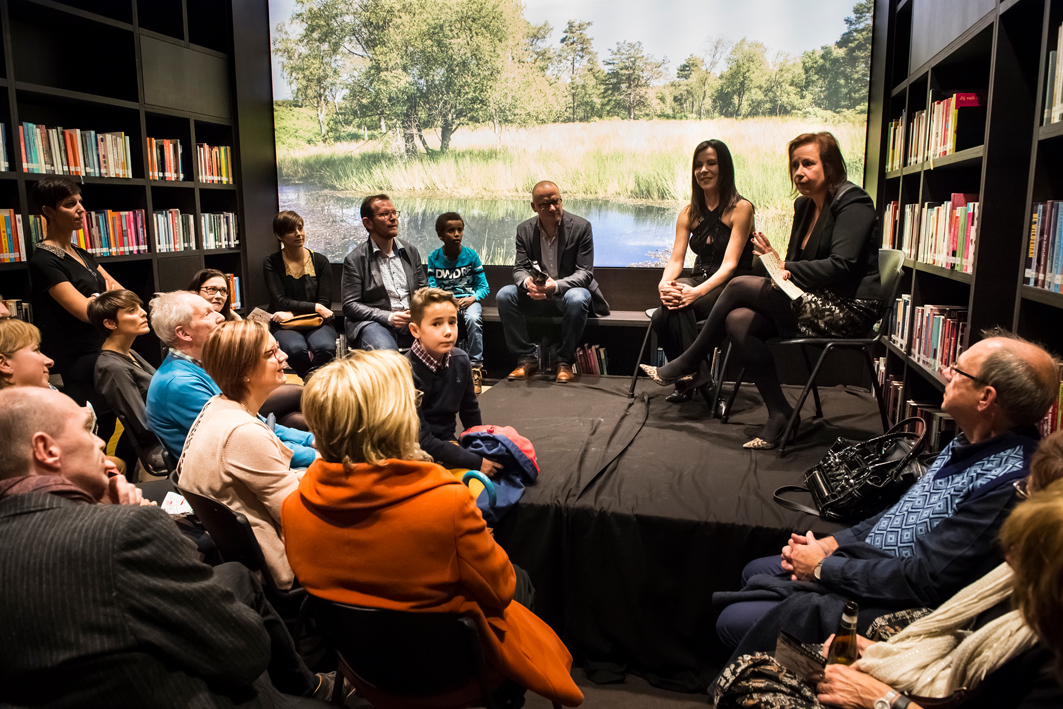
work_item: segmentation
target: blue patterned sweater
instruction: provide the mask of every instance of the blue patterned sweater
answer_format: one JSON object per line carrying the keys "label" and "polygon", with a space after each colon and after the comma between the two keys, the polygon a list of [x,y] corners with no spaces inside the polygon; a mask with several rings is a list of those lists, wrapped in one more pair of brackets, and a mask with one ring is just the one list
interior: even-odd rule
{"label": "blue patterned sweater", "polygon": [[896,607],[936,606],[999,564],[1003,558],[997,543],[999,529],[1016,500],[1013,483],[1029,474],[1029,463],[1040,439],[1033,427],[1024,427],[976,444],[968,444],[961,434],[941,453],[926,474],[895,505],[879,515],[834,535],[840,548],[823,562],[822,584],[832,592]]}
{"label": "blue patterned sweater", "polygon": [[478,301],[483,301],[491,291],[480,259],[476,252],[467,246],[463,246],[456,260],[450,261],[444,256],[442,248],[437,249],[429,255],[427,263],[428,286],[437,287],[450,292],[457,298],[472,296]]}

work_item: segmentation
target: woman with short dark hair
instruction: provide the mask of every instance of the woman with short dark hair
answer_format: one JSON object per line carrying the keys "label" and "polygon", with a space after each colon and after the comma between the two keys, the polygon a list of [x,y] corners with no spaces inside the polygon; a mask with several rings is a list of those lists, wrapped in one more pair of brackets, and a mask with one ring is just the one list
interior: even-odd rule
{"label": "woman with short dark hair", "polygon": [[[751,274],[753,264],[753,245],[749,238],[753,228],[754,206],[737,192],[733,158],[726,144],[716,139],[702,141],[693,151],[690,202],[679,213],[676,224],[676,235],[671,254],[658,286],[662,307],[657,308],[652,319],[661,347],[670,359],[677,357],[692,345],[697,335],[697,322],[706,318],[728,282],[735,276]],[[665,400],[676,403],[688,401],[694,389],[680,386]],[[688,246],[696,256],[691,277],[680,278]],[[699,367],[707,368],[705,361]]]}
{"label": "woman with short dark hair", "polygon": [[[273,232],[281,248],[265,258],[263,265],[264,280],[270,296],[270,308],[273,314],[271,329],[289,359],[289,365],[301,378],[335,358],[337,334],[332,323],[332,267],[327,257],[305,247],[304,221],[295,211],[282,211],[273,220]],[[295,316],[315,314],[323,318],[320,325],[295,329],[284,327],[283,322]]]}
{"label": "woman with short dark hair", "polygon": [[690,387],[707,383],[706,377],[694,377],[704,359],[729,336],[737,354],[735,360],[743,365],[760,392],[768,412],[768,420],[757,437],[743,447],[766,450],[778,446],[793,409],[782,391],[774,359],[764,340],[778,336],[857,337],[866,335],[879,318],[882,298],[878,268],[878,216],[869,194],[848,180],[845,165],[836,141],[829,132],[801,134],[788,144],[790,179],[799,197],[795,200],[793,225],[785,260],[780,257],[762,232],[753,234],[754,251],[758,256],[779,259],[783,277],[814,296],[792,301],[766,277],[746,276],[735,278],[726,286],[693,345],[662,368],[640,365],[661,386],[688,379]]}
{"label": "woman with short dark hair", "polygon": [[132,438],[140,460],[155,474],[165,474],[165,469],[158,440],[149,430],[146,413],[147,392],[156,369],[131,347],[135,339],[150,332],[147,314],[139,297],[131,291],[123,289],[101,294],[89,304],[87,313],[90,321],[106,338],[94,369],[94,385],[97,393],[119,417],[125,429]]}
{"label": "woman with short dark hair", "polygon": [[41,350],[54,361],[52,372],[63,377],[63,390],[81,406],[93,396],[94,365],[103,340],[102,335],[89,323],[87,309],[91,300],[101,293],[122,287],[96,261],[90,253],[72,243],[73,233],[86,227],[80,187],[69,178],[48,176],[37,181],[32,186],[32,193],[45,219],[46,236],[34,249],[29,261],[31,296],[35,324],[41,329]]}

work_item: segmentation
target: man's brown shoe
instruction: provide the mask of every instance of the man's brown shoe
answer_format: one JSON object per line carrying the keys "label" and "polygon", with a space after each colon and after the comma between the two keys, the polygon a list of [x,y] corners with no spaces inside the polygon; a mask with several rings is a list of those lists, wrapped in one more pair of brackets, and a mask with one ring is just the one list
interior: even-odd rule
{"label": "man's brown shoe", "polygon": [[511,371],[508,376],[508,380],[525,380],[530,378],[535,375],[538,370],[538,363],[529,360],[520,364],[517,368]]}
{"label": "man's brown shoe", "polygon": [[557,372],[555,380],[558,383],[568,383],[574,381],[577,375],[574,373],[570,364],[561,363],[557,365]]}

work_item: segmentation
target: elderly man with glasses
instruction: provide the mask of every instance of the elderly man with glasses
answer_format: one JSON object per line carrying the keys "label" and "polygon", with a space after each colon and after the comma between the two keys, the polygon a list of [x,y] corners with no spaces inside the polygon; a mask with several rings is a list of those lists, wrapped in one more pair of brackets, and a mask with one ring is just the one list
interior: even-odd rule
{"label": "elderly man with glasses", "polygon": [[529,379],[538,369],[536,346],[529,340],[525,316],[562,316],[561,342],[557,352],[556,382],[566,383],[574,379],[572,364],[575,360],[575,352],[589,315],[608,315],[609,307],[593,275],[593,237],[591,225],[587,220],[564,211],[562,199],[557,184],[544,180],[533,187],[531,206],[537,216],[518,225],[516,237],[516,262],[513,270],[514,284],[500,289],[496,299],[508,348],[518,356],[518,366],[509,375],[509,379]]}
{"label": "elderly man with glasses", "polygon": [[1043,349],[1004,330],[990,330],[943,372],[946,383],[942,407],[956,422],[959,432],[922,477],[895,505],[876,516],[821,540],[811,534],[793,534],[781,554],[752,561],[743,572],[743,591],[715,594],[713,604],[722,610],[716,627],[722,640],[741,654],[774,649],[780,628],[803,638],[832,632],[846,599],[860,603],[862,623],[889,610],[936,606],[1001,563],[1002,556],[996,540],[1001,525],[1020,495],[1016,482],[1026,478],[1040,437],[1036,427],[1059,392],[1058,361]]}
{"label": "elderly man with glasses", "polygon": [[360,208],[362,222],[368,233],[367,240],[352,250],[344,259],[341,276],[341,295],[346,337],[351,348],[366,350],[386,349],[397,350],[411,345],[409,300],[414,291],[427,285],[427,277],[419,252],[413,245],[398,239],[399,212],[386,194],[378,194],[364,198]]}

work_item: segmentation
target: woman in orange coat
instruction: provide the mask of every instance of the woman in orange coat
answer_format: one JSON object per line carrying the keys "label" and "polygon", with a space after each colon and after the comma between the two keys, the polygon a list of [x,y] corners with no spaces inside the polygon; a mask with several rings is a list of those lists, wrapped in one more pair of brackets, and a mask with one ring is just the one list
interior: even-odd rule
{"label": "woman in orange coat", "polygon": [[584,697],[570,677],[571,656],[553,630],[513,598],[518,578],[505,552],[495,543],[470,493],[457,479],[431,460],[418,446],[419,425],[409,362],[393,351],[354,351],[347,359],[336,361],[319,370],[304,389],[302,409],[321,455],[283,505],[282,518],[288,559],[301,584],[312,594],[333,601],[362,606],[409,611],[456,612],[474,617],[479,625],[487,662],[502,676],[551,700],[577,707]]}

